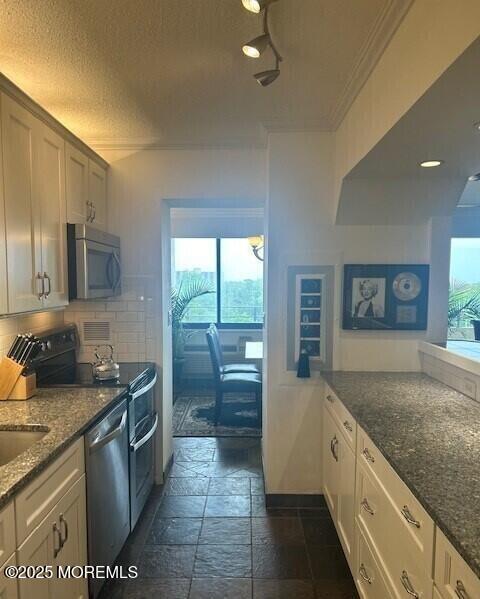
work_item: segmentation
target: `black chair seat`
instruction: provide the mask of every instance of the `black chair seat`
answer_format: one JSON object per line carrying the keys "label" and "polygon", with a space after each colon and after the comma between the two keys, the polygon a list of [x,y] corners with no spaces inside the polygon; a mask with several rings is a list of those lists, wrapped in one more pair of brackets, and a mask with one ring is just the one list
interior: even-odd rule
{"label": "black chair seat", "polygon": [[224,374],[220,376],[220,384],[224,387],[236,386],[240,386],[247,387],[253,391],[259,386],[261,386],[262,382],[261,378],[258,374],[250,373],[231,373],[229,374]]}
{"label": "black chair seat", "polygon": [[230,364],[226,364],[221,367],[222,374],[239,373],[251,373],[260,374],[259,370],[255,364],[245,363],[234,363]]}

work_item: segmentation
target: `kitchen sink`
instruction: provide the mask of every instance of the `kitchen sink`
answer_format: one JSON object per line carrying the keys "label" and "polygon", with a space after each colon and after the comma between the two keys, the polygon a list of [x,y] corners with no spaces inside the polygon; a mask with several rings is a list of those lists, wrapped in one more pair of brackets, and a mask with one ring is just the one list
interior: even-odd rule
{"label": "kitchen sink", "polygon": [[19,455],[24,452],[35,443],[41,439],[47,434],[48,430],[0,430],[0,466],[6,464],[11,461]]}

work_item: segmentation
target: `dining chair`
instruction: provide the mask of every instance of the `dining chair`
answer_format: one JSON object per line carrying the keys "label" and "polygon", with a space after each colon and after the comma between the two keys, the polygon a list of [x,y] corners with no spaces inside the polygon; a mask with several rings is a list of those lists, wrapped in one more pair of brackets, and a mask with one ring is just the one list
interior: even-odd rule
{"label": "dining chair", "polygon": [[220,419],[224,393],[254,393],[259,426],[261,426],[262,407],[261,403],[262,393],[262,379],[259,373],[238,372],[230,373],[224,373],[221,369],[220,355],[214,339],[214,332],[209,328],[206,333],[207,342],[210,354],[215,385],[215,399],[214,422],[216,427]]}
{"label": "dining chair", "polygon": [[243,373],[260,374],[260,372],[256,365],[252,363],[231,363],[225,364],[222,350],[218,330],[216,326],[213,322],[208,329],[212,334],[213,341],[215,344],[215,350],[218,358],[220,369],[222,374]]}

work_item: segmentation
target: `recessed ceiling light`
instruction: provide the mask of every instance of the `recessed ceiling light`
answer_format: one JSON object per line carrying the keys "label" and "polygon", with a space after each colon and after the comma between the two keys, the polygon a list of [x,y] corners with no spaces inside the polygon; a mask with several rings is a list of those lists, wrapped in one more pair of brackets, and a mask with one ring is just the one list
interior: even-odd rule
{"label": "recessed ceiling light", "polygon": [[468,181],[472,182],[475,181],[480,181],[480,173],[476,173],[478,174],[471,175],[468,179]]}
{"label": "recessed ceiling light", "polygon": [[432,168],[437,167],[443,164],[445,162],[442,160],[427,160],[420,163],[420,166],[424,168]]}
{"label": "recessed ceiling light", "polygon": [[480,122],[476,122],[474,125],[474,128],[478,130],[480,130]]}
{"label": "recessed ceiling light", "polygon": [[262,53],[266,49],[270,42],[270,37],[268,34],[264,34],[243,45],[242,49],[245,55],[251,58],[258,58]]}

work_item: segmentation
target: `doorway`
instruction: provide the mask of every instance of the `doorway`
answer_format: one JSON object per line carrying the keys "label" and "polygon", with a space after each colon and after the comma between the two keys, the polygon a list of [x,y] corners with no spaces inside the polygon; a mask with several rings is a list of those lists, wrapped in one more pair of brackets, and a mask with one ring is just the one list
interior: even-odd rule
{"label": "doorway", "polygon": [[221,409],[216,423],[216,405],[218,409],[218,379],[214,357],[207,341],[207,332],[213,328],[217,337],[222,369],[234,368],[235,373],[226,378],[244,380],[258,380],[261,394],[264,308],[263,295],[264,278],[263,245],[263,208],[251,206],[247,208],[206,206],[200,202],[190,202],[190,206],[170,204],[169,284],[171,305],[172,431],[174,437],[261,437],[261,404],[251,384],[246,387],[226,386],[221,395]]}

